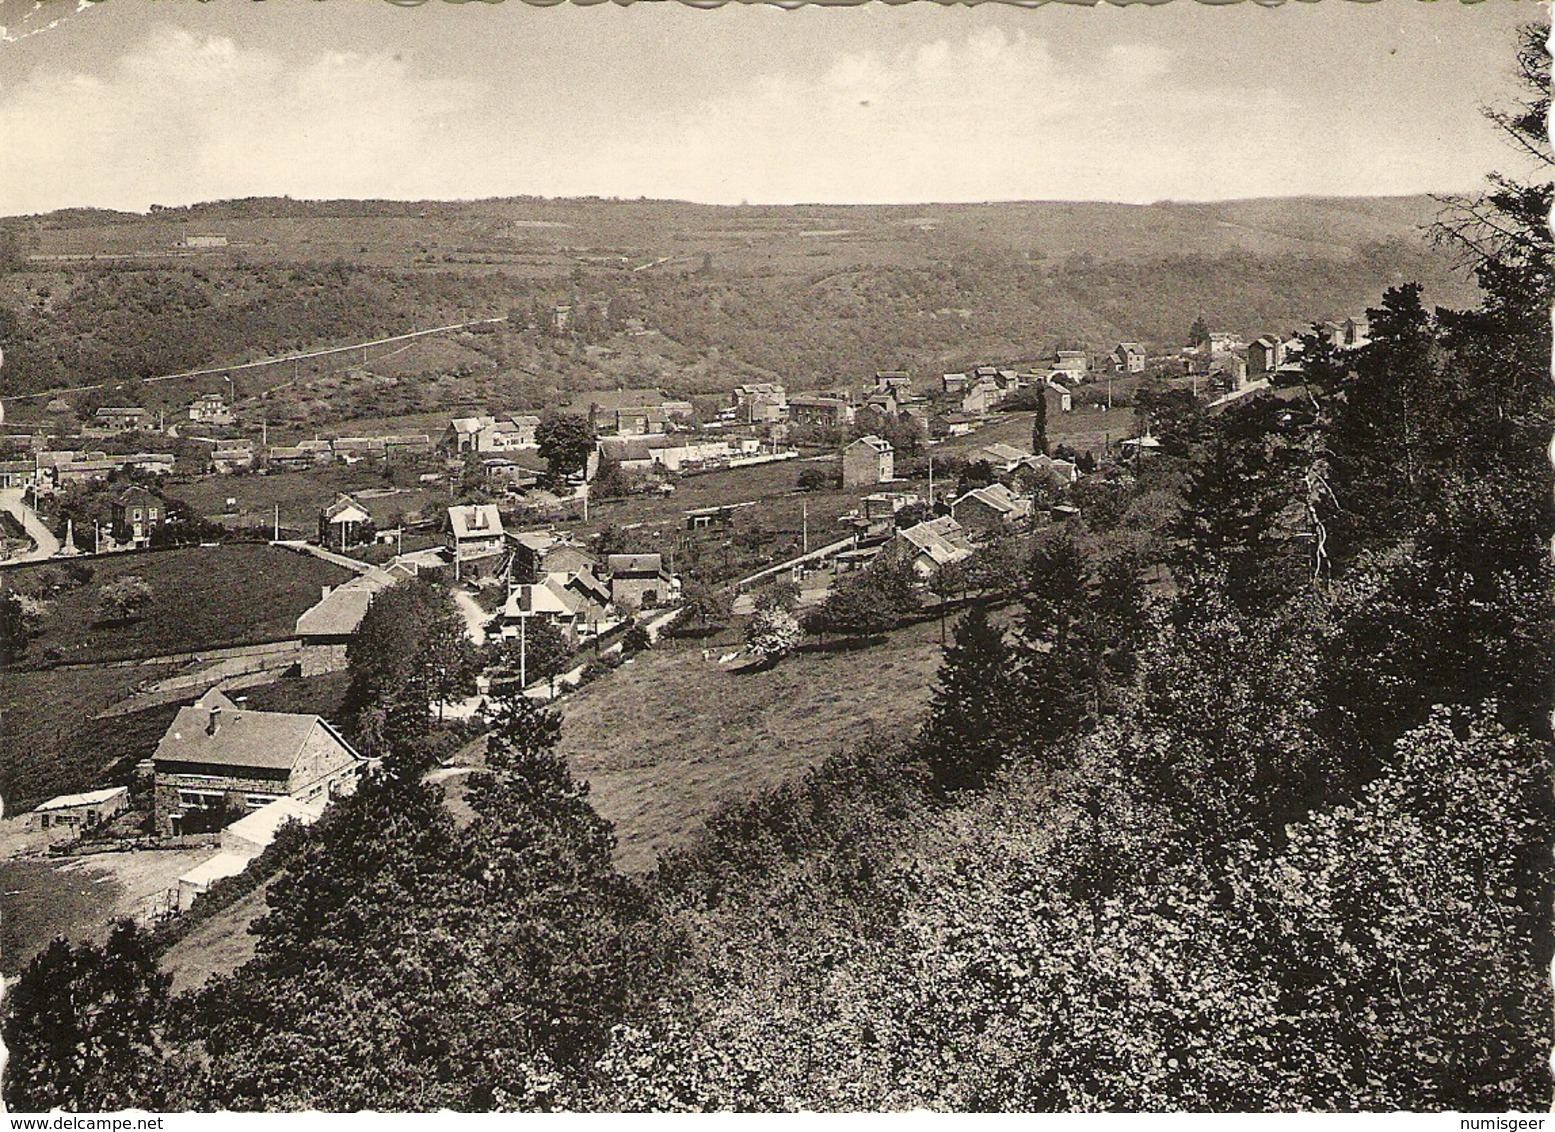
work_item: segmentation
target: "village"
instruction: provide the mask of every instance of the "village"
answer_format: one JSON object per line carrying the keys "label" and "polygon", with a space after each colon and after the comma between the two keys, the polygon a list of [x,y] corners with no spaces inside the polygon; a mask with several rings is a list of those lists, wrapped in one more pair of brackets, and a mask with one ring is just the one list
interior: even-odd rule
{"label": "village", "polygon": [[[1037,365],[972,367],[927,381],[883,370],[861,387],[792,392],[777,382],[739,383],[720,406],[672,399],[653,387],[583,393],[562,412],[485,411],[450,414],[440,431],[347,435],[274,443],[222,392],[202,392],[176,421],[138,406],[103,406],[71,431],[66,403],[50,403],[50,425],[6,434],[0,501],[8,566],[132,561],[186,549],[216,552],[233,539],[265,544],[344,572],[299,613],[286,636],[246,645],[195,639],[177,666],[139,684],[110,713],[155,703],[181,704],[149,754],[113,782],[95,781],[5,812],[8,855],[155,861],[134,891],[135,916],[149,925],[182,915],[214,884],[243,874],[289,823],[311,824],[372,765],[325,714],[250,707],[251,691],[287,680],[312,682],[348,671],[352,642],[377,596],[414,578],[435,578],[450,588],[482,666],[471,694],[435,707],[440,719],[480,720],[495,681],[542,700],[558,698],[679,631],[698,641],[722,624],[745,621],[748,639],[727,632],[701,646],[702,663],[733,670],[763,659],[748,623],[780,607],[779,636],[827,624],[822,612],[842,582],[879,564],[907,571],[918,608],[957,577],[962,590],[1032,530],[1078,516],[1085,476],[1150,457],[1159,444],[1134,396],[1143,380],[1182,390],[1209,411],[1266,388],[1299,385],[1301,341],[1294,334],[1243,341],[1211,331],[1187,348],[1153,352],[1127,341],[1106,352],[1062,348]],[[253,485],[325,487],[329,473],[372,474],[374,486],[340,490],[300,523],[300,500],[272,490],[269,516],[241,502]],[[1364,319],[1313,325],[1335,350],[1366,343]],[[24,615],[47,606],[47,596],[9,586]],[[225,505],[201,513],[189,504],[192,487]],[[180,454],[152,452],[160,437],[177,439]]]}

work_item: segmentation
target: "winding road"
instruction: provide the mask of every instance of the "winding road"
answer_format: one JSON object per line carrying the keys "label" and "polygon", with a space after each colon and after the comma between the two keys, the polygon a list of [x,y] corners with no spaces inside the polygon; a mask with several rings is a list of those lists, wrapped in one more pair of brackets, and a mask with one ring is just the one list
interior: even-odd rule
{"label": "winding road", "polygon": [[61,543],[32,509],[23,502],[23,490],[18,488],[0,490],[0,507],[8,511],[18,519],[35,545],[32,550],[4,560],[7,564],[40,561],[51,558],[60,551]]}

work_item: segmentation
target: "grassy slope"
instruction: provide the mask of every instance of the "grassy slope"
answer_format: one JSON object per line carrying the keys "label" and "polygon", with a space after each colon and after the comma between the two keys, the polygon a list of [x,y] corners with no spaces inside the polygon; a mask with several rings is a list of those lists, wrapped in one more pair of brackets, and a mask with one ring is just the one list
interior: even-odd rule
{"label": "grassy slope", "polygon": [[[169,494],[184,500],[196,513],[220,521],[236,518],[241,525],[270,528],[274,515],[273,507],[279,503],[282,528],[307,532],[311,537],[316,531],[318,509],[332,502],[339,493],[355,494],[386,489],[383,477],[364,463],[353,467],[338,465],[306,471],[271,475],[205,476],[169,486]],[[401,489],[394,495],[361,500],[374,516],[386,519],[396,513],[407,513],[446,503],[446,489],[438,491],[418,487]],[[226,499],[237,499],[237,512],[226,511]]]}
{"label": "grassy slope", "polygon": [[792,655],[768,672],[741,673],[702,659],[701,646],[689,645],[651,651],[565,701],[561,748],[579,775],[590,782],[592,803],[618,827],[618,864],[627,871],[650,868],[659,849],[691,838],[705,816],[726,802],[782,782],[873,731],[897,732],[912,727],[926,704],[940,659],[937,624],[930,622],[894,633],[880,645],[843,651],[807,651]]}
{"label": "grassy slope", "polygon": [[173,673],[172,665],[0,673],[0,796],[9,815],[56,794],[86,790],[105,785],[107,774],[115,763],[129,763],[151,754],[179,705],[169,704],[103,720],[92,717],[121,700],[137,686]]}
{"label": "grassy slope", "polygon": [[[319,600],[322,585],[336,585],[351,577],[348,571],[310,556],[267,545],[232,545],[108,557],[91,561],[95,574],[90,584],[62,593],[47,616],[40,637],[29,646],[28,659],[51,656],[70,662],[90,662],[160,655],[275,639],[289,635],[299,614]],[[141,619],[128,624],[97,625],[96,597],[104,583],[128,575],[139,576],[151,586],[154,597]],[[18,584],[37,567],[6,574],[7,583]]]}
{"label": "grassy slope", "polygon": [[[577,774],[590,783],[592,805],[617,826],[619,867],[630,872],[651,868],[659,850],[692,838],[705,817],[725,803],[787,780],[871,732],[902,732],[913,725],[926,705],[940,658],[937,624],[929,622],[891,634],[877,645],[852,650],[800,652],[767,672],[737,673],[701,659],[701,644],[672,645],[648,652],[563,701],[562,748]],[[199,926],[169,951],[162,961],[180,989],[198,986],[213,974],[233,971],[254,953],[248,925],[265,911],[264,887]],[[260,696],[327,697],[329,689],[310,680],[286,693],[287,682],[253,691],[256,704]],[[460,777],[444,784],[457,809]]]}

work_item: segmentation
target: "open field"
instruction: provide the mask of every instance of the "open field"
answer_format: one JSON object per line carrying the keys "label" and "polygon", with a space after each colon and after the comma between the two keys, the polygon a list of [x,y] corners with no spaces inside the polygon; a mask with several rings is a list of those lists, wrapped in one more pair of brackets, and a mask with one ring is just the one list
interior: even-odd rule
{"label": "open field", "polygon": [[76,942],[105,939],[115,918],[136,916],[163,892],[176,885],[177,877],[212,854],[210,848],[172,851],[159,850],[97,854],[60,861],[34,858],[0,859],[0,973],[13,975],[54,938],[62,935]]}
{"label": "open field", "polygon": [[[61,591],[44,619],[41,634],[28,646],[27,661],[95,662],[164,655],[279,639],[291,634],[298,614],[319,600],[322,585],[336,585],[352,576],[346,570],[313,557],[267,545],[231,544],[218,546],[109,556],[87,560],[94,573],[89,584]],[[97,605],[102,588],[112,580],[134,575],[151,586],[150,603],[135,621],[103,624]],[[42,563],[6,573],[5,583],[22,586],[42,572],[59,568]]]}
{"label": "open field", "polygon": [[[237,520],[238,525],[270,527],[278,504],[283,530],[303,531],[311,537],[317,532],[317,512],[341,494],[369,493],[361,502],[384,526],[394,516],[447,505],[447,491],[420,487],[392,488],[366,461],[354,467],[335,465],[310,470],[269,475],[205,476],[168,486],[168,495],[184,500],[197,514],[219,521]],[[236,512],[227,511],[226,499],[237,499]],[[392,490],[392,495],[374,496],[370,493]]]}
{"label": "open field", "polygon": [[[1135,435],[1134,410],[1130,407],[1116,407],[1109,411],[1099,406],[1077,405],[1072,412],[1050,414],[1047,431],[1050,446],[1067,445],[1079,451],[1089,451],[1100,458],[1109,446],[1115,446],[1122,439]],[[1032,414],[1027,411],[999,415],[970,435],[948,439],[933,450],[937,453],[964,455],[994,443],[1005,443],[1027,451],[1031,446]]]}
{"label": "open field", "polygon": [[905,734],[914,727],[929,698],[941,655],[938,624],[930,621],[891,634],[879,644],[856,649],[803,651],[791,655],[769,671],[739,672],[705,659],[698,643],[652,650],[565,700],[561,749],[578,775],[590,782],[592,805],[617,826],[619,867],[631,872],[651,868],[659,851],[691,838],[707,816],[723,804],[792,778],[831,754],[874,733]]}
{"label": "open field", "polygon": [[0,672],[0,794],[6,815],[13,814],[58,794],[82,791],[106,785],[113,766],[149,757],[178,707],[173,703],[105,719],[93,718],[121,700],[137,687],[177,672],[174,665],[138,666]]}
{"label": "open field", "polygon": [[244,690],[249,706],[256,710],[320,715],[333,721],[338,719],[351,679],[349,671],[307,678],[285,677],[273,683],[255,686]]}

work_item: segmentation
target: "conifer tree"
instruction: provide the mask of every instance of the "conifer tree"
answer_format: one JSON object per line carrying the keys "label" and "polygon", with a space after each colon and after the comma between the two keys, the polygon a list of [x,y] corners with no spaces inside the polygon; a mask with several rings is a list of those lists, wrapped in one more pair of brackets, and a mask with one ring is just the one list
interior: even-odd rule
{"label": "conifer tree", "polygon": [[920,742],[938,788],[947,792],[981,788],[1003,764],[1019,723],[1019,707],[1009,649],[1000,630],[991,624],[985,611],[974,607],[955,625],[953,645],[946,650]]}

